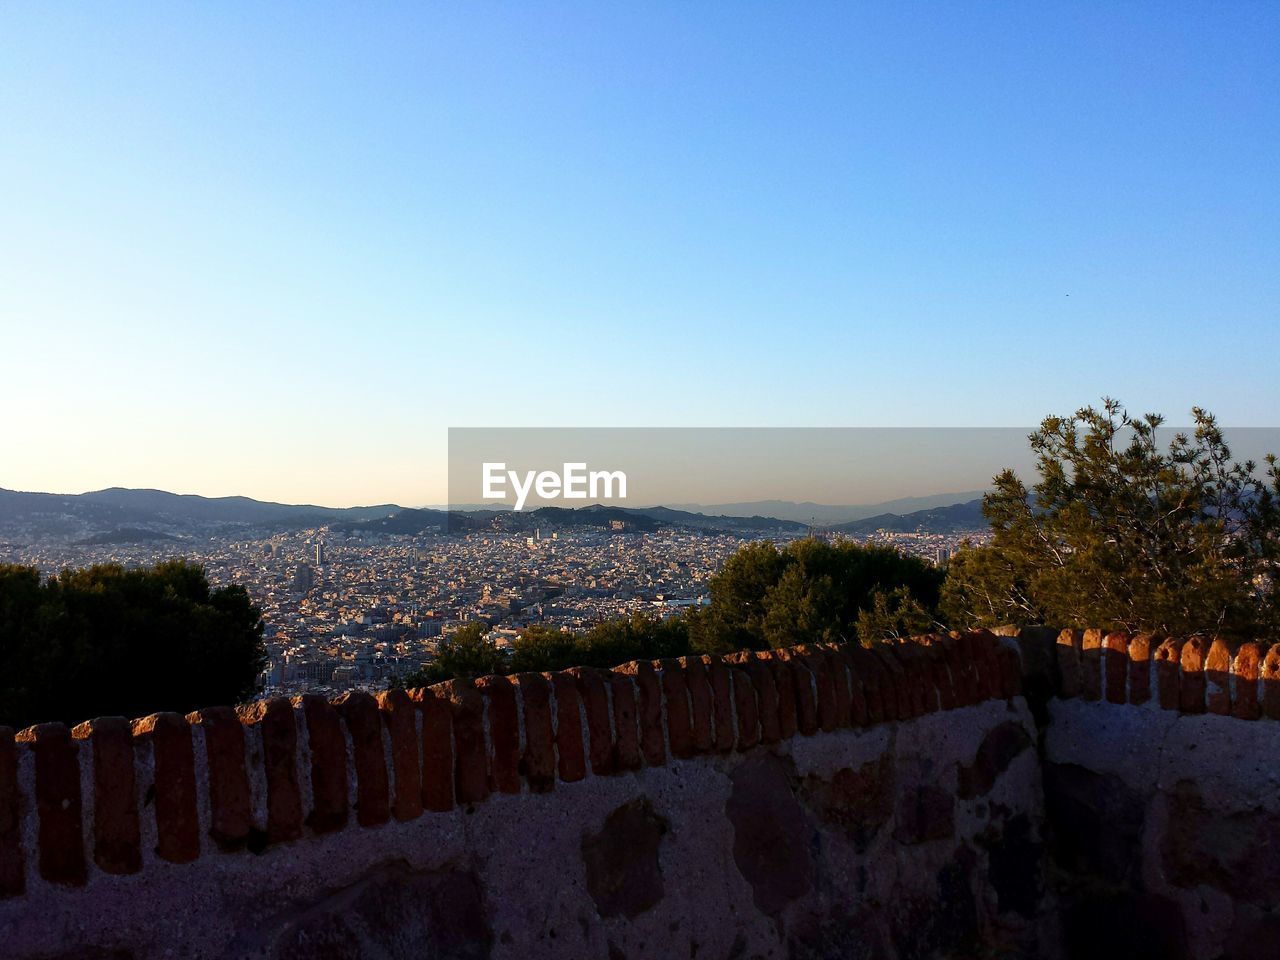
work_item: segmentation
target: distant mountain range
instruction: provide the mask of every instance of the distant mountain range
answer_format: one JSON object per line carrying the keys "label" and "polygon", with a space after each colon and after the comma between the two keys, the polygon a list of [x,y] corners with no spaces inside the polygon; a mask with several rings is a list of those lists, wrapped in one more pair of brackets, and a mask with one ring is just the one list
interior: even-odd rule
{"label": "distant mountain range", "polygon": [[766,500],[716,504],[671,504],[672,508],[713,515],[718,514],[737,516],[759,515],[823,526],[848,523],[889,514],[907,514],[979,500],[986,491],[979,490],[956,493],[901,498],[874,504],[852,505],[835,505],[777,500]]}
{"label": "distant mountain range", "polygon": [[608,527],[620,520],[628,530],[648,531],[666,527],[720,533],[800,534],[811,525],[862,536],[880,529],[902,532],[924,531],[942,533],[983,529],[980,493],[904,499],[876,505],[840,507],[781,501],[762,501],[734,504],[631,508],[598,504],[581,508],[545,507],[531,510],[403,508],[393,504],[343,508],[263,502],[244,497],[211,498],[146,489],[111,488],[77,495],[20,492],[0,489],[0,535],[29,542],[50,538],[89,544],[135,543],[186,539],[203,536],[265,536],[277,532],[328,526],[340,533],[412,535],[434,531],[464,532],[486,526],[516,532],[556,526]]}
{"label": "distant mountain range", "polygon": [[267,530],[305,529],[344,520],[361,520],[390,514],[402,509],[393,504],[364,507],[342,508],[262,502],[245,497],[208,498],[196,495],[180,495],[158,490],[113,488],[75,495],[12,491],[0,488],[0,532],[29,539],[115,536],[119,538],[97,542],[137,542],[139,538],[156,539],[156,534],[184,535],[229,533],[238,529]]}
{"label": "distant mountain range", "polygon": [[978,498],[962,503],[910,512],[905,514],[887,513],[850,522],[836,525],[831,529],[854,536],[865,536],[880,530],[903,533],[916,532],[943,533],[957,533],[981,530],[987,528],[987,522],[982,513],[982,499]]}

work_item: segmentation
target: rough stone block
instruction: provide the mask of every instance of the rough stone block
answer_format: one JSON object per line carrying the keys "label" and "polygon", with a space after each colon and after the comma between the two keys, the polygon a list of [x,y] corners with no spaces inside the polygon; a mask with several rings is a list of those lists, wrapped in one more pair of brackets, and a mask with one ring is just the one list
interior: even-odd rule
{"label": "rough stone block", "polygon": [[1209,645],[1203,637],[1192,637],[1182,646],[1180,660],[1182,674],[1179,689],[1179,708],[1182,713],[1197,714],[1205,712],[1206,687],[1205,666]]}
{"label": "rough stone block", "polygon": [[382,725],[376,702],[370,694],[359,691],[351,691],[337,698],[334,705],[346,726],[351,739],[356,780],[356,819],[360,826],[375,826],[387,822],[390,817],[389,782],[382,737]]}
{"label": "rough stone block", "polygon": [[[484,726],[484,699],[471,680],[454,679],[433,687],[449,703],[454,739],[455,794],[458,804],[482,802],[489,797],[488,757]],[[565,676],[564,681],[572,689],[572,679]]]}
{"label": "rough stone block", "polygon": [[586,773],[586,762],[584,746],[584,734],[581,716],[581,701],[575,680],[570,674],[558,672],[549,675],[555,700],[556,734],[560,779],[565,782],[575,782],[584,778]]}
{"label": "rough stone block", "polygon": [[291,841],[301,836],[303,813],[297,771],[297,731],[295,715],[291,702],[283,698],[274,698],[242,708],[240,715],[247,728],[257,727],[261,735],[267,798],[267,820],[266,839],[269,844]]}
{"label": "rough stone block", "polygon": [[638,694],[638,712],[641,752],[646,764],[650,766],[661,766],[665,764],[666,756],[665,736],[662,723],[662,699],[661,688],[652,663],[647,661],[636,661],[617,667],[618,672],[634,678]]}
{"label": "rough stone block", "polygon": [[737,720],[736,743],[738,751],[744,751],[758,744],[760,740],[759,707],[756,690],[749,671],[742,667],[734,667],[729,670]]}
{"label": "rough stone block", "polygon": [[377,699],[379,710],[390,742],[391,767],[393,776],[392,817],[402,822],[417,818],[422,812],[422,785],[419,758],[419,735],[417,727],[417,708],[403,689],[391,689],[379,694]]}
{"label": "rough stone block", "polygon": [[422,805],[425,810],[439,812],[451,811],[455,805],[455,777],[453,723],[453,711],[447,698],[434,688],[411,691],[411,697],[417,704],[422,716]]}
{"label": "rough stone block", "polygon": [[719,656],[703,656],[703,663],[706,668],[712,694],[713,732],[714,746],[717,752],[726,753],[733,751],[736,740],[736,733],[733,714],[732,682],[728,667]]}
{"label": "rough stone block", "polygon": [[1085,630],[1082,637],[1081,656],[1081,697],[1086,700],[1095,701],[1102,699],[1102,655],[1104,631],[1096,628]]}
{"label": "rough stone block", "polygon": [[16,742],[27,744],[35,759],[35,803],[38,820],[37,846],[39,871],[42,877],[52,883],[79,886],[86,882],[86,867],[82,828],[82,800],[77,746],[66,727],[59,723],[46,723],[25,729],[17,734]]}
{"label": "rough stone block", "polygon": [[1231,711],[1231,673],[1232,655],[1226,643],[1221,638],[1215,638],[1210,645],[1204,664],[1206,688],[1206,698],[1205,705],[1207,712],[1219,715],[1229,715]]}
{"label": "rough stone block", "polygon": [[200,850],[194,763],[194,751],[190,727],[183,716],[173,713],[159,713],[133,721],[132,732],[136,746],[149,741],[151,747],[154,767],[154,807],[157,836],[156,854],[162,859],[175,863],[185,863],[196,859]]}
{"label": "rough stone block", "polygon": [[20,800],[17,784],[17,754],[13,729],[0,726],[0,899],[21,895],[25,889],[25,864],[19,830],[19,806]]}
{"label": "rough stone block", "polygon": [[1120,631],[1107,633],[1104,639],[1103,663],[1105,674],[1105,694],[1107,702],[1121,704],[1127,702],[1127,691],[1129,668],[1128,654],[1130,643],[1129,633]]}
{"label": "rough stone block", "polygon": [[476,685],[485,699],[489,734],[492,750],[489,785],[491,792],[518,794],[522,790],[519,772],[520,750],[519,720],[514,686],[508,678],[500,676],[487,676],[477,679]]}
{"label": "rough stone block", "polygon": [[1130,641],[1128,650],[1129,666],[1129,702],[1135,704],[1147,703],[1151,697],[1151,663],[1153,639],[1149,634],[1137,634]]}
{"label": "rough stone block", "polygon": [[1059,633],[1056,644],[1057,660],[1060,679],[1060,697],[1067,699],[1080,697],[1083,685],[1081,655],[1083,632],[1079,630],[1065,629]]}
{"label": "rough stone block", "polygon": [[712,711],[712,693],[705,666],[701,658],[684,656],[677,660],[684,674],[689,693],[691,712],[691,723],[693,746],[696,753],[709,753],[714,745],[714,735]]}
{"label": "rough stone block", "polygon": [[666,706],[667,732],[668,741],[672,755],[677,758],[689,758],[695,754],[692,717],[686,676],[677,659],[655,661],[654,668],[660,670],[660,680]]}
{"label": "rough stone block", "polygon": [[[315,832],[321,834],[336,831],[346,826],[349,818],[349,791],[347,750],[340,717],[335,709],[324,696],[308,694],[294,699],[295,709],[300,709],[306,726],[310,760],[311,808],[306,817],[306,824]],[[243,739],[240,743],[241,769],[243,774]]]}
{"label": "rough stone block", "polygon": [[521,673],[512,678],[519,693],[524,715],[524,745],[519,767],[532,792],[541,793],[552,789],[555,781],[556,769],[554,730],[551,708],[549,680],[541,674]]}
{"label": "rough stone block", "polygon": [[574,667],[568,671],[575,679],[584,707],[588,736],[588,755],[591,771],[596,775],[605,775],[613,772],[613,758],[614,746],[609,699],[604,673],[593,668]]}
{"label": "rough stone block", "polygon": [[612,701],[615,738],[614,744],[613,767],[618,770],[635,770],[641,768],[642,760],[639,736],[637,692],[633,676],[614,671],[609,676]]}
{"label": "rough stone block", "polygon": [[1261,672],[1263,700],[1263,711],[1266,717],[1280,721],[1280,642],[1271,646],[1264,657]]}
{"label": "rough stone block", "polygon": [[1155,654],[1156,680],[1158,701],[1160,708],[1168,710],[1178,710],[1181,697],[1181,652],[1184,641],[1176,638],[1167,638],[1158,647]]}
{"label": "rough stone block", "polygon": [[1257,720],[1261,714],[1261,705],[1259,695],[1259,685],[1263,652],[1262,646],[1255,642],[1245,642],[1238,650],[1232,668],[1234,679],[1232,698],[1232,715],[1240,719],[1249,720]]}
{"label": "rough stone block", "polygon": [[210,836],[219,850],[230,851],[241,849],[247,844],[253,826],[250,788],[248,779],[244,728],[235,710],[229,707],[213,707],[195,711],[187,716],[188,725],[203,730],[207,770],[211,821]]}

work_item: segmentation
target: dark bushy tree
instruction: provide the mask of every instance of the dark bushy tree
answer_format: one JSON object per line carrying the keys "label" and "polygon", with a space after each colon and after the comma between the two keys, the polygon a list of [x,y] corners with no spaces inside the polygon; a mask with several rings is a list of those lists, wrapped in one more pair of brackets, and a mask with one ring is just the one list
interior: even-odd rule
{"label": "dark bushy tree", "polygon": [[1277,560],[1280,556],[1280,476],[1274,456],[1264,466],[1234,459],[1213,416],[1194,408],[1194,430],[1177,434],[1163,447],[1157,433],[1164,419],[1154,413],[1134,419],[1115,401],[1107,399],[1100,410],[1089,406],[1068,417],[1049,417],[1030,438],[1040,480],[1030,489],[1010,469],[998,474],[982,508],[994,531],[989,546],[959,551],[950,564],[943,594],[943,610],[954,626],[1036,623],[1068,627],[1090,626],[1182,634],[1210,631],[1231,640],[1275,633],[1277,622]]}
{"label": "dark bushy tree", "polygon": [[908,596],[914,606],[928,614],[936,608],[943,574],[925,561],[887,547],[865,546],[850,542],[832,544],[812,538],[792,542],[780,551],[771,541],[749,545],[730,558],[710,583],[711,605],[689,621],[693,648],[703,652],[724,652],[741,648],[761,649],[813,642],[847,642],[855,636],[860,613],[875,609],[877,595],[892,591],[899,608]]}
{"label": "dark bushy tree", "polygon": [[486,637],[491,629],[487,622],[475,621],[466,624],[440,642],[435,659],[424,668],[396,679],[395,685],[413,689],[456,678],[473,678],[479,676],[508,673],[505,654]]}
{"label": "dark bushy tree", "polygon": [[236,703],[251,696],[265,660],[261,614],[240,585],[211,589],[202,567],[172,560],[149,568],[127,570],[115,564],[66,571],[42,581],[36,568],[0,564],[0,724],[18,727],[55,720],[72,723],[99,716],[121,715],[131,719],[164,710],[186,712],[199,707]]}

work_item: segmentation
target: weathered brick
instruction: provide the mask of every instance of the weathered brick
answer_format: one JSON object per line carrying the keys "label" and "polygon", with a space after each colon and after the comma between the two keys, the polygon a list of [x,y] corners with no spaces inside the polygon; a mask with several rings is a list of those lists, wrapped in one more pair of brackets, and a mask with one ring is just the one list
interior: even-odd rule
{"label": "weathered brick", "polygon": [[532,792],[545,792],[553,789],[556,772],[556,763],[550,693],[550,683],[544,675],[532,673],[521,673],[512,678],[520,693],[524,717],[524,747],[520,762],[520,769]]}
{"label": "weathered brick", "polygon": [[482,802],[489,797],[487,748],[484,729],[484,699],[470,679],[453,679],[434,687],[446,699],[451,709],[454,740],[455,796],[459,804]]}
{"label": "weathered brick", "polygon": [[1232,657],[1229,649],[1223,639],[1215,638],[1210,645],[1204,664],[1204,669],[1206,684],[1206,708],[1209,713],[1228,716],[1231,712],[1231,698],[1230,681]]}
{"label": "weathered brick", "polygon": [[840,656],[839,648],[833,645],[825,645],[819,649],[819,655],[825,659],[830,670],[835,696],[835,712],[834,723],[837,728],[846,728],[852,725],[852,707],[851,692],[846,661]]}
{"label": "weathered brick", "polygon": [[159,713],[133,721],[132,732],[136,743],[149,742],[152,750],[154,777],[154,806],[157,835],[156,855],[172,863],[185,863],[196,859],[199,853],[199,828],[196,793],[193,744],[190,727],[183,716],[173,713]]}
{"label": "weathered brick", "polygon": [[266,842],[272,844],[291,841],[302,836],[302,807],[297,758],[297,725],[292,703],[285,698],[273,698],[241,708],[240,715],[247,728],[257,728],[261,736],[267,807]]}
{"label": "weathered brick", "polygon": [[1128,649],[1129,671],[1129,703],[1138,704],[1149,702],[1151,695],[1151,662],[1153,639],[1149,634],[1138,634],[1131,638]]}
{"label": "weathered brick", "polygon": [[390,818],[389,781],[382,736],[382,723],[375,700],[369,693],[351,690],[334,700],[334,705],[346,726],[352,742],[353,763],[356,775],[356,819],[359,826],[376,826],[387,822]]}
{"label": "weathered brick", "polygon": [[1104,633],[1101,629],[1093,628],[1084,631],[1082,639],[1081,654],[1081,697],[1086,700],[1097,701],[1102,699],[1102,653]]}
{"label": "weathered brick", "polygon": [[73,739],[87,742],[92,758],[93,784],[93,857],[99,868],[110,874],[131,874],[141,869],[141,844],[132,731],[129,722],[120,716],[92,720],[75,727],[72,732]]}
{"label": "weathered brick", "polygon": [[339,830],[347,824],[349,816],[349,787],[347,751],[340,718],[336,710],[325,697],[317,694],[307,694],[294,699],[295,710],[300,709],[306,726],[310,758],[311,809],[306,818],[306,823],[315,833],[322,834]]}
{"label": "weathered brick", "polygon": [[633,677],[613,670],[609,675],[615,733],[613,763],[616,770],[638,770],[642,761],[639,736],[637,696]]}
{"label": "weathered brick", "polygon": [[1182,672],[1179,694],[1179,708],[1182,713],[1196,714],[1204,712],[1206,687],[1204,670],[1207,657],[1208,645],[1203,637],[1191,637],[1182,647],[1180,660]]}
{"label": "weathered brick", "polygon": [[454,766],[453,714],[449,701],[436,688],[423,688],[410,691],[410,698],[417,704],[422,716],[422,785],[421,802],[425,810],[439,812],[452,810],[455,804],[454,797],[455,776]]}
{"label": "weathered brick", "polygon": [[1000,640],[987,629],[980,629],[972,632],[971,636],[975,654],[975,660],[978,670],[981,699],[1000,699],[1002,695],[1001,670],[997,652],[1000,646]]}
{"label": "weathered brick", "polygon": [[25,729],[16,735],[17,742],[27,744],[35,759],[35,796],[38,821],[38,865],[41,876],[52,883],[79,886],[86,882],[86,867],[82,828],[82,801],[77,746],[64,724],[47,723]]}
{"label": "weathered brick", "polygon": [[810,646],[799,648],[799,654],[795,659],[812,677],[812,690],[815,697],[817,727],[825,732],[832,732],[838,727],[838,720],[834,674],[830,663],[817,648]]}
{"label": "weathered brick", "polygon": [[851,660],[853,677],[861,687],[866,704],[868,724],[882,723],[887,717],[884,701],[887,676],[875,655],[862,645],[851,645],[848,649],[848,654]]}
{"label": "weathered brick", "polygon": [[1261,674],[1263,690],[1263,711],[1266,717],[1280,721],[1280,642],[1271,646],[1264,657]]}
{"label": "weathered brick", "polygon": [[887,719],[905,720],[914,717],[914,710],[904,671],[901,664],[884,643],[878,642],[872,644],[869,650],[879,663],[882,669],[881,677],[888,680],[888,689],[893,705],[890,714],[888,698],[881,696],[885,703]]}
{"label": "weathered brick", "polygon": [[207,770],[211,821],[209,835],[220,850],[231,851],[242,849],[247,843],[252,827],[251,795],[247,772],[244,729],[235,709],[223,706],[192,711],[186,718],[191,728],[199,727],[203,732]]}
{"label": "weathered brick", "polygon": [[800,733],[806,736],[812,736],[820,729],[816,678],[805,662],[797,656],[792,655],[790,651],[776,651],[787,667],[794,686],[798,728]]}
{"label": "weathered brick", "polygon": [[691,708],[689,703],[688,686],[685,673],[676,659],[655,661],[654,667],[660,670],[660,680],[666,706],[667,736],[671,754],[677,758],[689,758],[695,754]]}
{"label": "weathered brick", "polygon": [[736,732],[732,708],[732,681],[728,667],[720,656],[704,656],[703,660],[711,687],[712,698],[714,745],[717,752],[726,753],[733,750],[736,740]]}
{"label": "weathered brick", "polygon": [[691,710],[690,714],[693,746],[696,753],[710,753],[714,743],[714,733],[712,723],[712,700],[710,684],[703,661],[700,657],[691,657],[685,656],[677,660],[684,675],[689,694]]}
{"label": "weathered brick", "polygon": [[867,696],[862,676],[850,644],[842,644],[833,651],[833,656],[840,666],[840,670],[847,680],[849,696],[849,725],[857,727],[865,726],[869,722]]}
{"label": "weathered brick", "polygon": [[638,694],[638,712],[641,752],[646,764],[650,766],[662,766],[666,759],[665,737],[662,724],[662,706],[661,689],[653,665],[648,661],[636,661],[617,667],[618,672],[634,677]]}
{"label": "weathered brick", "polygon": [[997,648],[997,655],[1001,665],[1002,697],[1006,699],[1020,695],[1022,691],[1022,661],[1018,647],[1003,643]]}
{"label": "weathered brick", "polygon": [[380,713],[388,734],[393,778],[392,797],[392,815],[398,821],[403,822],[417,818],[422,812],[422,785],[419,758],[419,735],[417,727],[417,708],[403,689],[391,689],[379,694],[377,700]]}
{"label": "weathered brick", "polygon": [[[950,676],[956,706],[961,707],[971,705],[977,702],[979,694],[976,675],[972,670],[965,651],[965,645],[960,635],[949,635],[939,639]],[[891,708],[886,704],[886,711]]]}
{"label": "weathered brick", "polygon": [[1232,668],[1234,679],[1232,699],[1232,715],[1243,720],[1257,720],[1261,714],[1261,707],[1258,687],[1261,674],[1262,646],[1255,642],[1246,642],[1238,649]]}
{"label": "weathered brick", "polygon": [[[939,710],[939,695],[933,680],[931,667],[923,643],[918,639],[908,641],[889,645],[890,650],[897,656],[903,667],[911,700],[913,715],[918,716]],[[998,663],[993,656],[994,646],[985,654],[988,661],[988,674],[996,679],[998,691]],[[990,670],[993,664],[996,670]]]}
{"label": "weathered brick", "polygon": [[1183,640],[1175,638],[1167,638],[1157,647],[1155,655],[1156,682],[1158,701],[1161,709],[1174,710],[1179,709],[1181,680],[1180,660]]}
{"label": "weathered brick", "polygon": [[20,800],[17,785],[17,754],[13,729],[0,726],[0,899],[20,895],[25,891],[25,866],[20,833]]}
{"label": "weathered brick", "polygon": [[488,676],[477,679],[476,685],[486,699],[489,734],[492,750],[490,777],[490,791],[517,795],[521,789],[519,770],[520,748],[519,723],[514,686],[508,678],[499,676]]}
{"label": "weathered brick", "polygon": [[787,740],[795,736],[800,729],[800,713],[801,707],[797,700],[797,694],[795,678],[789,666],[772,651],[758,653],[772,672],[777,698],[778,728],[780,740]]}
{"label": "weathered brick", "polygon": [[915,645],[923,664],[923,670],[932,693],[934,704],[933,710],[946,710],[953,709],[955,705],[955,696],[940,637],[934,633],[921,638]]}
{"label": "weathered brick", "polygon": [[[753,740],[752,745],[756,742],[767,744],[777,743],[782,737],[780,704],[776,680],[775,665],[767,660],[762,660],[755,651],[744,651],[728,657],[729,662],[737,663],[748,675],[755,694],[756,709],[755,714],[759,727],[757,740]],[[739,737],[743,736],[741,720],[739,726]],[[792,717],[794,721],[794,704],[792,704]]]}
{"label": "weathered brick", "polygon": [[1127,702],[1127,691],[1129,667],[1129,652],[1130,638],[1128,633],[1121,631],[1116,631],[1106,634],[1104,641],[1105,698],[1110,703],[1121,704]]}
{"label": "weathered brick", "polygon": [[1060,697],[1067,699],[1078,697],[1082,694],[1083,683],[1081,655],[1082,651],[1083,631],[1064,628],[1058,635],[1056,649],[1060,680]]}
{"label": "weathered brick", "polygon": [[[752,681],[752,674],[743,667],[730,667],[729,674],[737,721],[736,728],[736,750],[743,751],[749,749],[761,741],[761,729],[757,691]],[[767,675],[767,671],[761,670],[761,674]]]}
{"label": "weathered brick", "polygon": [[581,716],[580,698],[575,680],[569,673],[557,672],[549,675],[555,699],[556,735],[560,779],[565,782],[574,782],[584,779],[586,772],[586,761],[584,747],[584,733]]}
{"label": "weathered brick", "polygon": [[588,748],[587,753],[592,773],[596,775],[605,775],[613,771],[613,740],[609,699],[603,674],[594,668],[574,667],[567,671],[575,680],[584,708],[588,738]]}

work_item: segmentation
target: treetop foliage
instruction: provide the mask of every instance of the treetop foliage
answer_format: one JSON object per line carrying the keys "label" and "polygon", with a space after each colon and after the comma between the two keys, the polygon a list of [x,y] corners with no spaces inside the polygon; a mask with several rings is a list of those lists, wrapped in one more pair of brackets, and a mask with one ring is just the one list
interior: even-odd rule
{"label": "treetop foliage", "polygon": [[1048,417],[1028,440],[1037,457],[1038,481],[1030,488],[1009,469],[998,474],[982,508],[994,531],[989,546],[959,551],[951,561],[941,607],[953,626],[1033,623],[1179,634],[1209,632],[1234,640],[1275,633],[1277,623],[1276,563],[1280,556],[1280,473],[1273,455],[1263,465],[1234,459],[1214,416],[1199,408],[1192,409],[1193,431],[1174,434],[1164,446],[1159,435],[1164,419],[1155,413],[1132,418],[1116,400],[1105,399],[1100,410],[1089,406],[1068,417]]}
{"label": "treetop foliage", "polygon": [[72,723],[99,716],[121,715],[131,719],[164,710],[186,712],[199,707],[238,702],[251,697],[265,660],[261,614],[241,586],[211,589],[202,568],[182,561],[167,561],[150,568],[127,569],[112,563],[65,571],[42,581],[37,568],[0,564],[0,724],[17,727],[54,720]]}

